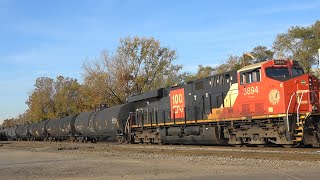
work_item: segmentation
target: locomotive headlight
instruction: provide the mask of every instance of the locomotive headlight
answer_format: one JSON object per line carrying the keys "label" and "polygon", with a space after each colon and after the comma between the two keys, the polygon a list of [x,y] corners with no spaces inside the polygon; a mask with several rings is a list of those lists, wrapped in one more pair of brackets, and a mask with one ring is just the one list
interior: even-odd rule
{"label": "locomotive headlight", "polygon": [[312,79],[313,78],[309,77],[309,85],[312,86]]}
{"label": "locomotive headlight", "polygon": [[317,106],[313,105],[312,108],[313,111],[316,111],[318,109]]}

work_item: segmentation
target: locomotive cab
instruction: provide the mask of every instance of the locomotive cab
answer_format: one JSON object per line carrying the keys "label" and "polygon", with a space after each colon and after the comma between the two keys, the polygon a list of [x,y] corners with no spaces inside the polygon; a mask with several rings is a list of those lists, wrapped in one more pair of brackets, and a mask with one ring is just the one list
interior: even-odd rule
{"label": "locomotive cab", "polygon": [[[245,116],[249,119],[261,119],[271,121],[278,120],[283,121],[283,125],[280,124],[270,123],[279,127],[279,136],[275,142],[284,144],[293,142],[293,144],[302,143],[317,146],[319,145],[319,134],[311,133],[309,132],[319,132],[319,81],[313,75],[305,74],[302,67],[296,61],[288,60],[270,60],[268,61],[244,67],[238,71],[239,99],[240,105],[239,109],[240,115]],[[312,134],[311,141],[307,134]],[[284,139],[281,134],[286,134]],[[283,142],[278,141],[282,138]]]}

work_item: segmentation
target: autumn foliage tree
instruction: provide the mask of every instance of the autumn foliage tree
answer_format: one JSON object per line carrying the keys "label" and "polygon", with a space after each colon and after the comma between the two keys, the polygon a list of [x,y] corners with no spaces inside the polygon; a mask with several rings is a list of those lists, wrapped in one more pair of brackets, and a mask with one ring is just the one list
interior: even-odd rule
{"label": "autumn foliage tree", "polygon": [[124,103],[128,97],[134,94],[138,94],[158,88],[176,84],[180,82],[179,73],[182,67],[181,65],[174,65],[173,62],[176,58],[176,52],[166,47],[162,47],[159,41],[152,38],[129,37],[120,40],[120,43],[114,55],[109,55],[107,51],[102,52],[101,57],[92,62],[83,65],[84,73],[83,75],[84,79],[83,89],[91,89],[91,92],[85,91],[88,105],[92,106],[95,104],[105,102],[112,105]]}
{"label": "autumn foliage tree", "polygon": [[316,21],[313,25],[305,27],[298,26],[290,27],[286,33],[282,33],[277,36],[273,44],[273,48],[275,49],[277,57],[282,58],[291,58],[297,60],[302,65],[306,72],[310,72],[312,65],[317,64],[317,53],[320,46],[320,21]]}
{"label": "autumn foliage tree", "polygon": [[71,114],[79,112],[78,105],[78,98],[79,90],[80,86],[76,79],[66,78],[62,76],[58,76],[55,80],[48,77],[41,77],[36,79],[35,87],[33,91],[30,93],[29,98],[26,102],[29,108],[28,113],[29,111],[31,121],[37,121],[45,119],[50,119],[63,116],[69,114]]}

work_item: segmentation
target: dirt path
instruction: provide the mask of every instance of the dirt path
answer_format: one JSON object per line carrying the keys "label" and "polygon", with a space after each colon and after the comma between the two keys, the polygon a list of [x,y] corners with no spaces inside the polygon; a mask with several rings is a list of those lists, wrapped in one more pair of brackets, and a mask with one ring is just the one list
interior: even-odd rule
{"label": "dirt path", "polygon": [[[3,144],[0,148],[0,179],[191,179],[266,179],[318,179],[320,176],[320,161],[316,161],[320,156],[317,149],[295,150],[272,149],[266,150],[247,148],[239,149],[227,147],[208,147],[186,146],[156,146],[134,145],[98,144],[49,143],[37,142],[14,142],[11,144]],[[307,157],[307,161],[297,157]],[[291,160],[287,159],[291,157],[296,157]],[[262,158],[266,154],[266,159]]]}

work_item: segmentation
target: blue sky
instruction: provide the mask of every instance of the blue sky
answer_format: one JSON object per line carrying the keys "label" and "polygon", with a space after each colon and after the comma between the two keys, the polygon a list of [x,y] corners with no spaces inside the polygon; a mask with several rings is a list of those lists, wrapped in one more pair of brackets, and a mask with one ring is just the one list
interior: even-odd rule
{"label": "blue sky", "polygon": [[284,32],[291,26],[307,26],[320,19],[320,1],[311,1],[307,0],[301,1],[285,0],[278,2],[273,0],[255,1],[203,1],[197,0],[184,1],[180,0],[172,1],[167,0],[156,1],[138,0],[134,1],[124,0],[82,1],[44,0],[0,0],[0,124],[2,119],[15,116],[27,109],[25,102],[28,97],[28,93],[32,90],[36,77],[47,76],[54,78],[60,75],[81,79],[82,65],[83,61],[97,57],[104,48],[112,52],[116,47],[120,38],[128,36],[143,36],[148,37],[152,36],[161,41],[163,45],[177,50],[179,58],[176,63],[184,65],[184,70],[194,72],[199,64],[214,66],[224,62],[229,54],[238,55],[250,50],[257,45],[264,45],[270,48],[277,34]]}

